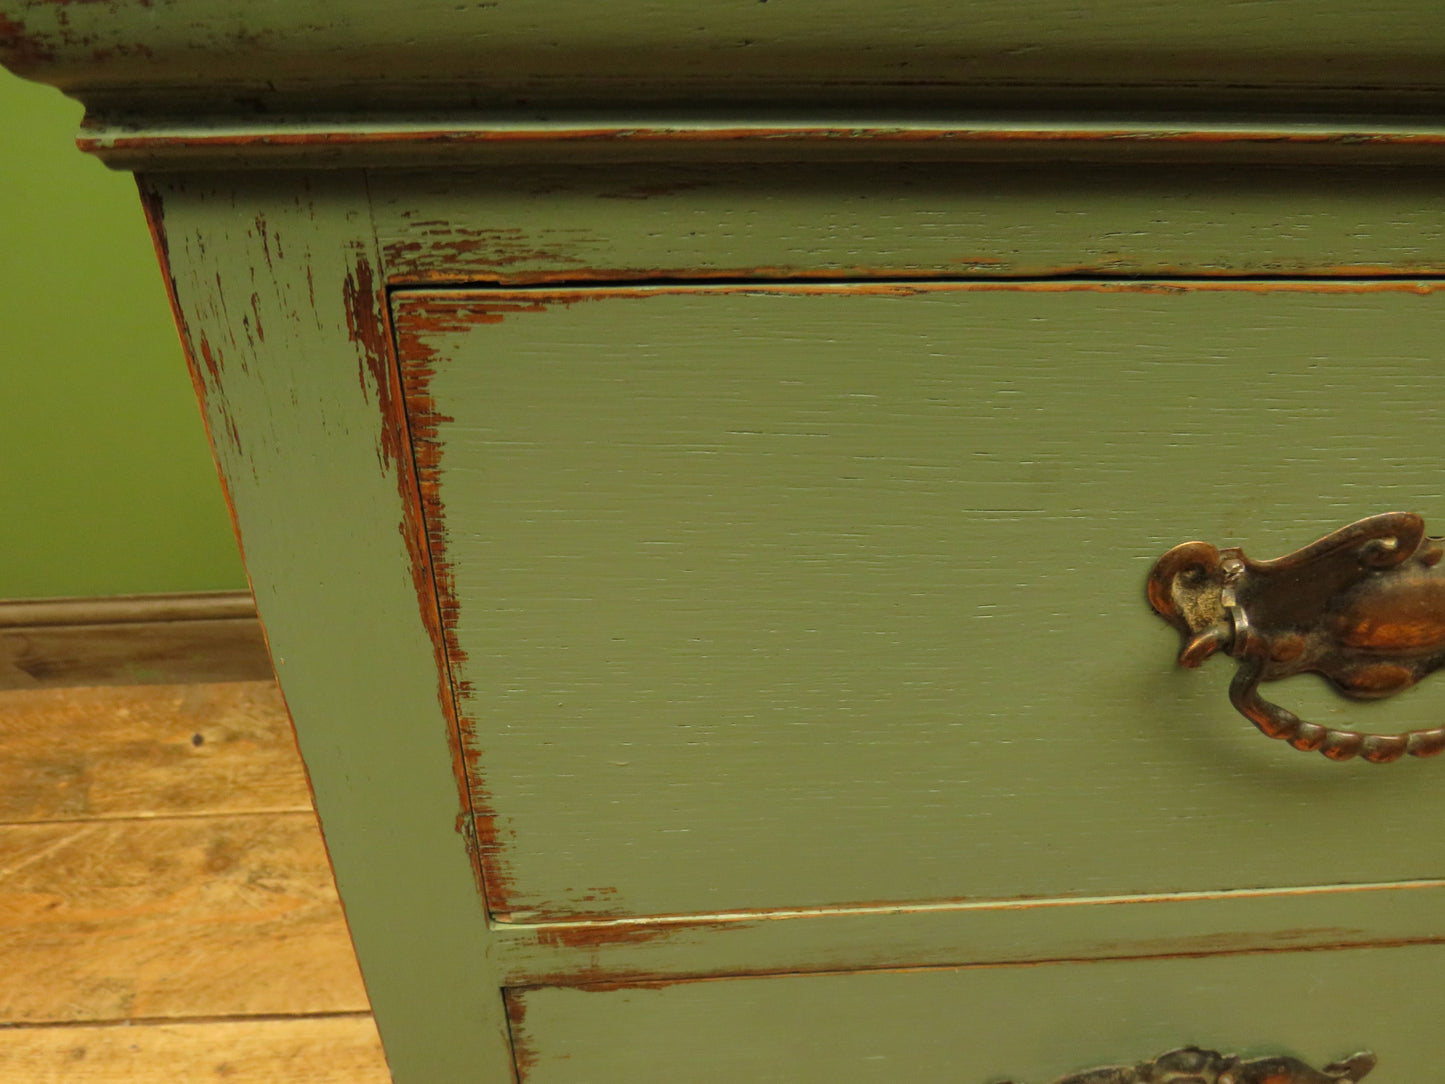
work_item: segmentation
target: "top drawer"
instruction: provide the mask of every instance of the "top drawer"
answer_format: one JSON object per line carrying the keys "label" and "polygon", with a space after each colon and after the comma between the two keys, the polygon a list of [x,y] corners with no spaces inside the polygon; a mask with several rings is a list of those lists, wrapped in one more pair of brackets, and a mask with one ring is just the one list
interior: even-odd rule
{"label": "top drawer", "polygon": [[[1106,896],[1426,879],[1442,873],[1442,846],[1406,830],[1435,819],[1441,764],[1335,764],[1263,739],[1228,706],[1224,662],[1195,675],[1174,670],[1175,637],[1144,605],[1143,580],[1154,557],[1193,536],[1275,557],[1358,517],[1396,508],[1438,512],[1445,311],[1428,283],[1056,283],[683,286],[396,293],[393,304],[413,435],[466,749],[484,768],[469,775],[493,914],[513,921],[1032,897]],[[1296,680],[1277,695],[1309,718],[1389,730],[1435,725],[1429,693],[1363,708]]]}

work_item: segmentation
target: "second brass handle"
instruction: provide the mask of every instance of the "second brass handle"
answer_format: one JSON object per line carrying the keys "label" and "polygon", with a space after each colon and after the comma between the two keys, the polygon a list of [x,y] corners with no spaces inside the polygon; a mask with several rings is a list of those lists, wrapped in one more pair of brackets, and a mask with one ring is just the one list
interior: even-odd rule
{"label": "second brass handle", "polygon": [[1181,665],[1194,668],[1222,648],[1240,662],[1229,692],[1233,705],[1266,735],[1340,761],[1357,757],[1383,764],[1407,755],[1426,757],[1445,752],[1445,726],[1396,734],[1373,734],[1310,723],[1259,695],[1259,684],[1305,672],[1320,672],[1343,694],[1358,699],[1378,699],[1407,688],[1445,664],[1445,571],[1436,569],[1445,553],[1438,540],[1426,536],[1422,518],[1414,513],[1393,512],[1362,519],[1284,557],[1259,563],[1236,548],[1220,549],[1201,541],[1179,544],[1158,559],[1148,579],[1148,597],[1153,609],[1182,632]]}

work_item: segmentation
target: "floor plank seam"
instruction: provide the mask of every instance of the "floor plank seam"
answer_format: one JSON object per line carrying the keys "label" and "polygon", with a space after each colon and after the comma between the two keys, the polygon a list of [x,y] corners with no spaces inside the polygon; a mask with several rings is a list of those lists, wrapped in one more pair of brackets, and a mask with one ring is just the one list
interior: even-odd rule
{"label": "floor plank seam", "polygon": [[34,819],[10,819],[0,820],[0,827],[24,827],[80,825],[100,823],[153,822],[252,817],[266,817],[304,815],[314,817],[316,812],[312,806],[286,806],[272,809],[210,810],[191,812],[183,811],[110,815],[106,814],[56,818]]}

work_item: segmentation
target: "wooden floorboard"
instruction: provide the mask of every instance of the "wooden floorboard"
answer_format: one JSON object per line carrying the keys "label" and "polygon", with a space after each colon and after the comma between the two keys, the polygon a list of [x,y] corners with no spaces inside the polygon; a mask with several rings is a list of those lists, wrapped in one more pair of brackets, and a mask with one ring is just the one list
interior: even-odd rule
{"label": "wooden floorboard", "polygon": [[387,1081],[386,1071],[281,697],[271,682],[0,691],[0,1082],[265,1081],[272,1084]]}
{"label": "wooden floorboard", "polygon": [[364,1011],[368,1006],[313,815],[306,813],[0,826],[0,975],[7,976],[0,997],[0,1018],[10,1022],[107,1021],[141,1018]]}
{"label": "wooden floorboard", "polygon": [[215,684],[18,690],[0,694],[0,824],[126,817],[310,810],[311,800],[283,701],[274,681]]}
{"label": "wooden floorboard", "polygon": [[10,1084],[177,1084],[211,1081],[241,1084],[385,1084],[389,1081],[376,1032],[369,1013],[344,1017],[243,1020],[154,1025],[0,1029],[0,1080]]}

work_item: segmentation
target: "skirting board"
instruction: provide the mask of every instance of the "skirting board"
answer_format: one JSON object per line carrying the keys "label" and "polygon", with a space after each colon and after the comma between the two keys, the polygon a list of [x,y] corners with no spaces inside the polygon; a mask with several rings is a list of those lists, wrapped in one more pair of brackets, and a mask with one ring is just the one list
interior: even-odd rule
{"label": "skirting board", "polygon": [[249,591],[157,595],[0,601],[0,690],[68,686],[175,684],[198,682],[265,680],[274,676],[264,637]]}

